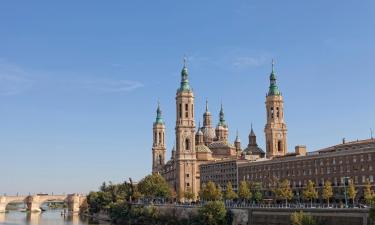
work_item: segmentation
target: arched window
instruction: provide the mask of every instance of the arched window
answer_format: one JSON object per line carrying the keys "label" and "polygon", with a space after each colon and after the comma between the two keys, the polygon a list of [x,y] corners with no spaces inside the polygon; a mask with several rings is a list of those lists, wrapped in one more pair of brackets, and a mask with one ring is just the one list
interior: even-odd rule
{"label": "arched window", "polygon": [[179,104],[179,118],[183,117],[182,116],[182,104]]}
{"label": "arched window", "polygon": [[278,141],[278,151],[281,152],[282,152],[282,141]]}
{"label": "arched window", "polygon": [[271,117],[273,120],[274,116],[274,109],[275,108],[271,107]]}
{"label": "arched window", "polygon": [[159,165],[162,165],[162,157],[163,156],[159,155]]}
{"label": "arched window", "polygon": [[187,139],[185,141],[185,150],[190,150],[190,141],[191,140]]}
{"label": "arched window", "polygon": [[277,118],[279,118],[280,114],[279,107],[277,107]]}
{"label": "arched window", "polygon": [[189,111],[188,106],[188,104],[185,104],[185,117],[188,118]]}
{"label": "arched window", "polygon": [[162,141],[161,132],[159,132],[159,143],[160,145]]}

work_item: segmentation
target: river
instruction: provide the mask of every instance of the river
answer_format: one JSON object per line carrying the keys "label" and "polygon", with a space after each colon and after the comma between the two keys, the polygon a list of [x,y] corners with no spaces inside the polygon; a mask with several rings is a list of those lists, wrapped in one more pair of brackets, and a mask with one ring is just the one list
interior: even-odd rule
{"label": "river", "polygon": [[0,225],[89,225],[93,224],[98,225],[110,225],[108,224],[89,221],[88,218],[81,217],[78,215],[61,216],[61,210],[48,210],[42,213],[30,213],[14,211],[10,211],[7,213],[0,213]]}

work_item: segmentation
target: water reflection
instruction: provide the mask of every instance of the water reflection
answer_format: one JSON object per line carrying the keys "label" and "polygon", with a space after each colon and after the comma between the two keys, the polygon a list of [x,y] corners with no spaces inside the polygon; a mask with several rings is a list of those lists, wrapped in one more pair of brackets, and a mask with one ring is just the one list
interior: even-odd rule
{"label": "water reflection", "polygon": [[6,219],[5,215],[7,214],[3,213],[0,213],[0,224],[5,223],[5,217]]}
{"label": "water reflection", "polygon": [[87,218],[82,217],[77,214],[69,215],[65,215],[65,216],[61,214],[61,210],[50,210],[40,213],[30,213],[15,211],[10,211],[7,213],[0,213],[0,225],[90,225],[92,224],[105,225],[105,223],[95,223],[89,222]]}
{"label": "water reflection", "polygon": [[40,221],[41,213],[40,213],[34,212],[36,213],[27,213],[26,216],[26,224],[35,225],[39,225],[40,223]]}

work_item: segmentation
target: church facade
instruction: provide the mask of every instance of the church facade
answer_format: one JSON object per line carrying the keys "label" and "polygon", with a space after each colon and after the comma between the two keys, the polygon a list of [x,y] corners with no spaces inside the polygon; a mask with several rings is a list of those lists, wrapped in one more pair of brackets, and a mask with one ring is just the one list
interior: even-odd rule
{"label": "church facade", "polygon": [[178,200],[183,200],[184,193],[191,192],[197,197],[200,189],[200,166],[209,163],[228,160],[243,160],[256,161],[266,158],[270,159],[286,155],[287,151],[287,130],[284,118],[283,97],[277,86],[276,77],[274,70],[274,63],[272,63],[272,71],[270,75],[270,84],[268,93],[266,99],[267,122],[264,129],[266,140],[266,153],[259,147],[256,141],[256,136],[252,128],[249,137],[249,142],[247,148],[242,151],[241,142],[237,134],[236,138],[232,143],[228,140],[229,132],[228,126],[225,120],[224,108],[222,104],[219,114],[219,120],[216,126],[214,126],[211,112],[209,111],[208,102],[206,101],[205,111],[203,115],[203,125],[200,124],[196,125],[194,108],[195,108],[194,100],[195,98],[193,90],[190,85],[188,71],[185,60],[181,73],[181,81],[175,97],[176,106],[175,145],[172,150],[170,159],[166,161],[165,125],[162,116],[162,112],[158,103],[156,119],[153,126],[152,167],[152,172],[161,174],[166,180],[176,193]]}

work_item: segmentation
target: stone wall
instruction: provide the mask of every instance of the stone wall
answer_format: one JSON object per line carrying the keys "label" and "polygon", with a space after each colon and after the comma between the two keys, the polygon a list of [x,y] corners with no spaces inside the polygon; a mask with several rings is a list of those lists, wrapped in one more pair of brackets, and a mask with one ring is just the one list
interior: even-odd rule
{"label": "stone wall", "polygon": [[[251,209],[243,209],[236,208],[232,209],[234,219],[232,225],[290,225],[290,215],[294,212],[298,212],[302,210],[304,213],[312,215],[316,220],[325,225],[372,225],[368,219],[368,209],[300,209],[288,209],[284,208],[276,209],[265,208]],[[175,215],[179,218],[184,218],[186,219],[198,213],[198,208],[194,207],[178,206],[157,206],[162,214]]]}

